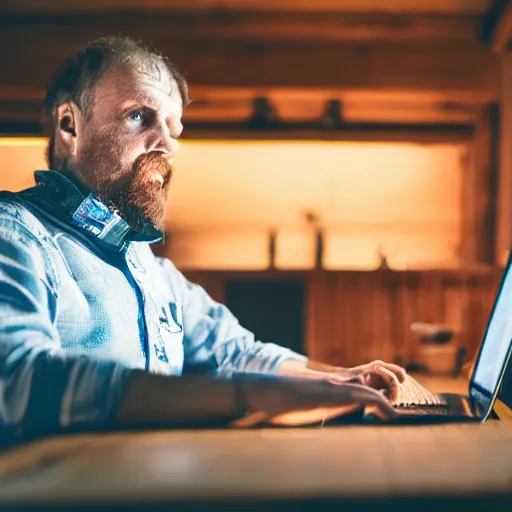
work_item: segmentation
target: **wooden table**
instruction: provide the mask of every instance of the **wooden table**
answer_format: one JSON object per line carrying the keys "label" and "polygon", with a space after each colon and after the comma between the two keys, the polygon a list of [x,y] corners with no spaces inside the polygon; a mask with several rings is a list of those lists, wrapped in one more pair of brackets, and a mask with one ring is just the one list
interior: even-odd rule
{"label": "wooden table", "polygon": [[0,505],[10,503],[38,510],[55,510],[57,504],[80,504],[84,507],[101,504],[110,511],[116,503],[122,509],[170,509],[305,510],[394,510],[397,505],[415,510],[452,510],[456,508],[512,511],[512,423],[505,421],[491,421],[485,424],[459,424],[413,427],[351,426],[326,428],[196,431],[160,431],[88,435],[47,439],[14,449],[0,456]]}

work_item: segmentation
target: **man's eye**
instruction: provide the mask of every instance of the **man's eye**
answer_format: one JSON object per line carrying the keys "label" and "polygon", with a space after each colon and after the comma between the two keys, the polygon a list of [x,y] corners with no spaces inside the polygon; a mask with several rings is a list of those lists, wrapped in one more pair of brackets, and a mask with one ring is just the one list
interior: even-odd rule
{"label": "man's eye", "polygon": [[144,116],[143,112],[139,111],[135,111],[129,115],[129,119],[134,122],[139,122],[143,120]]}

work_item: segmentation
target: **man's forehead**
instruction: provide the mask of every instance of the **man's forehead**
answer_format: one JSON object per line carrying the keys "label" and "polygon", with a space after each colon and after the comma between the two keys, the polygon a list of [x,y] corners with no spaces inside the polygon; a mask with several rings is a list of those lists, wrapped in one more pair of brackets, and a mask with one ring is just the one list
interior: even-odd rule
{"label": "man's forehead", "polygon": [[127,74],[142,84],[151,86],[170,96],[177,91],[177,84],[167,68],[162,63],[156,62],[148,62],[144,63],[134,64],[131,68],[127,70]]}
{"label": "man's forehead", "polygon": [[128,97],[140,97],[147,100],[153,97],[160,97],[164,99],[175,101],[177,100],[181,101],[178,85],[167,68],[163,63],[135,63],[115,68],[106,73],[103,80],[98,84],[97,93],[97,98],[117,97],[119,99],[128,99]]}

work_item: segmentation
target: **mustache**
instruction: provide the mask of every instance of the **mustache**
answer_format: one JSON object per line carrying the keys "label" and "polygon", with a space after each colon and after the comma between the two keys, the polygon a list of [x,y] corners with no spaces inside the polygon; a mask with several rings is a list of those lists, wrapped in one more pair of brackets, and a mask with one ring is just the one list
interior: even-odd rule
{"label": "mustache", "polygon": [[154,151],[142,154],[137,157],[133,164],[133,177],[136,178],[144,173],[149,168],[160,173],[163,179],[163,189],[167,186],[171,180],[174,172],[174,167],[164,155],[159,152]]}

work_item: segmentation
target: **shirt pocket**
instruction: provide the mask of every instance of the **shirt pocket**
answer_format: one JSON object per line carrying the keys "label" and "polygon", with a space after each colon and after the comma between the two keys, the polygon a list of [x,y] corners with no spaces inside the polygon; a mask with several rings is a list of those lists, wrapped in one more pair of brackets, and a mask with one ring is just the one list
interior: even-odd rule
{"label": "shirt pocket", "polygon": [[182,308],[180,304],[173,302],[162,305],[159,312],[159,324],[160,328],[170,333],[183,333],[183,318]]}
{"label": "shirt pocket", "polygon": [[172,302],[160,305],[158,316],[158,334],[159,346],[155,346],[156,357],[158,361],[157,366],[165,365],[161,368],[162,373],[166,371],[174,375],[178,375],[182,373],[184,355],[183,338],[183,317],[181,304]]}

